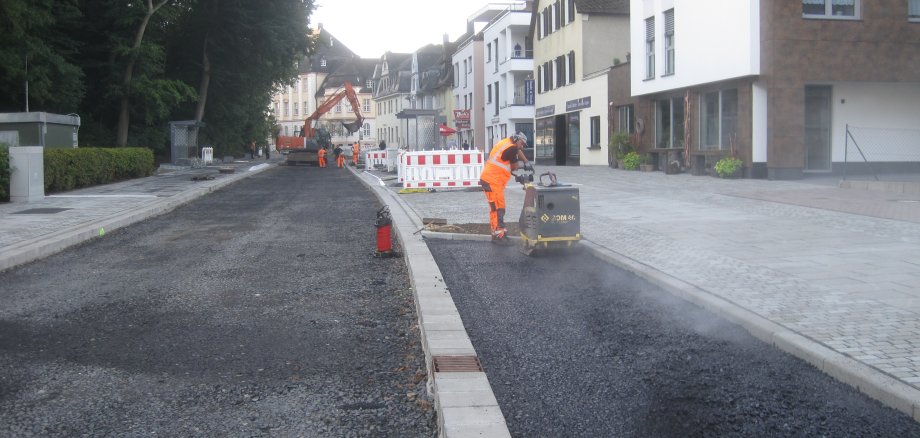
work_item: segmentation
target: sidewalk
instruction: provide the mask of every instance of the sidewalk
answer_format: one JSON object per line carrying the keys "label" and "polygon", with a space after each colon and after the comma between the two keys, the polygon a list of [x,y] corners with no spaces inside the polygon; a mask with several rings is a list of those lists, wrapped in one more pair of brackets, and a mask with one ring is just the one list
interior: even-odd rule
{"label": "sidewalk", "polygon": [[[230,163],[222,163],[198,169],[182,168],[149,177],[47,195],[41,201],[25,203],[0,203],[0,270],[7,269],[48,255],[97,236],[159,214],[165,213],[198,197],[276,165],[280,160],[280,154],[278,159],[269,160],[259,159],[251,160],[243,159]],[[213,176],[212,180],[193,181],[194,176]],[[233,168],[233,173],[219,173],[218,168]]]}
{"label": "sidewalk", "polygon": [[[808,361],[820,369],[920,421],[920,194],[839,189],[833,180],[774,181],[758,180],[725,180],[709,177],[621,171],[602,167],[540,167],[537,172],[554,171],[561,182],[580,185],[583,244],[598,255],[744,327],[763,340]],[[446,191],[398,195],[418,218],[444,218],[455,224],[488,221],[484,197],[480,192]],[[524,198],[519,186],[509,184],[506,196],[509,220],[515,220]]]}

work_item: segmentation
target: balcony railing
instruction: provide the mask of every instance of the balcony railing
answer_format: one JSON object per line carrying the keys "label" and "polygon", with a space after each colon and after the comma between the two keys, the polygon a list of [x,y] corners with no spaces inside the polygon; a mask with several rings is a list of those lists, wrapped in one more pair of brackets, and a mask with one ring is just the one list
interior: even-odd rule
{"label": "balcony railing", "polygon": [[511,59],[533,59],[533,50],[513,50],[508,57]]}

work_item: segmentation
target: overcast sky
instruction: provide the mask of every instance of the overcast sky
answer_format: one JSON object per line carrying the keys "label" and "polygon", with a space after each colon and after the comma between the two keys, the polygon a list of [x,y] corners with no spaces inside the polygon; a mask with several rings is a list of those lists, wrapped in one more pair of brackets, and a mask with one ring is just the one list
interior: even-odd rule
{"label": "overcast sky", "polygon": [[362,58],[379,58],[384,52],[410,53],[430,43],[441,43],[446,32],[452,42],[465,32],[467,18],[488,4],[489,0],[397,0],[393,1],[373,0],[316,0],[316,10],[310,18],[310,26],[314,28],[321,22],[325,29]]}

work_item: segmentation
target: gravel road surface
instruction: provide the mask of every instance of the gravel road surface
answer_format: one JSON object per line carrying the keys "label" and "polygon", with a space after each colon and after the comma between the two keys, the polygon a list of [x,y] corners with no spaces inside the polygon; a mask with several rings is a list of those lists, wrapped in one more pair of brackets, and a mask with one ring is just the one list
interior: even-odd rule
{"label": "gravel road surface", "polygon": [[636,277],[590,256],[585,250],[525,258],[515,247],[503,247],[484,242],[427,240],[436,259],[487,374],[513,436],[617,437],[758,436],[868,436],[891,437],[920,436],[920,426],[902,413],[886,407],[826,375],[806,363],[750,336],[745,330],[662,291]]}
{"label": "gravel road surface", "polygon": [[425,370],[407,269],[401,259],[373,259],[376,200],[349,172],[334,168],[280,167],[249,178],[160,217],[136,224],[43,260],[0,273],[0,436],[433,436],[437,433],[434,409],[425,393]]}

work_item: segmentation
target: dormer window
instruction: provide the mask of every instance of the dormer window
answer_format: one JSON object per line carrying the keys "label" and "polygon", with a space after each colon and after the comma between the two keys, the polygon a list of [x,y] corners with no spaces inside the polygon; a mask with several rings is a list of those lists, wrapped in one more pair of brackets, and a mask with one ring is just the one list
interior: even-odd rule
{"label": "dormer window", "polygon": [[320,61],[320,65],[321,67],[325,67],[327,66],[327,62],[325,57],[322,57]]}

